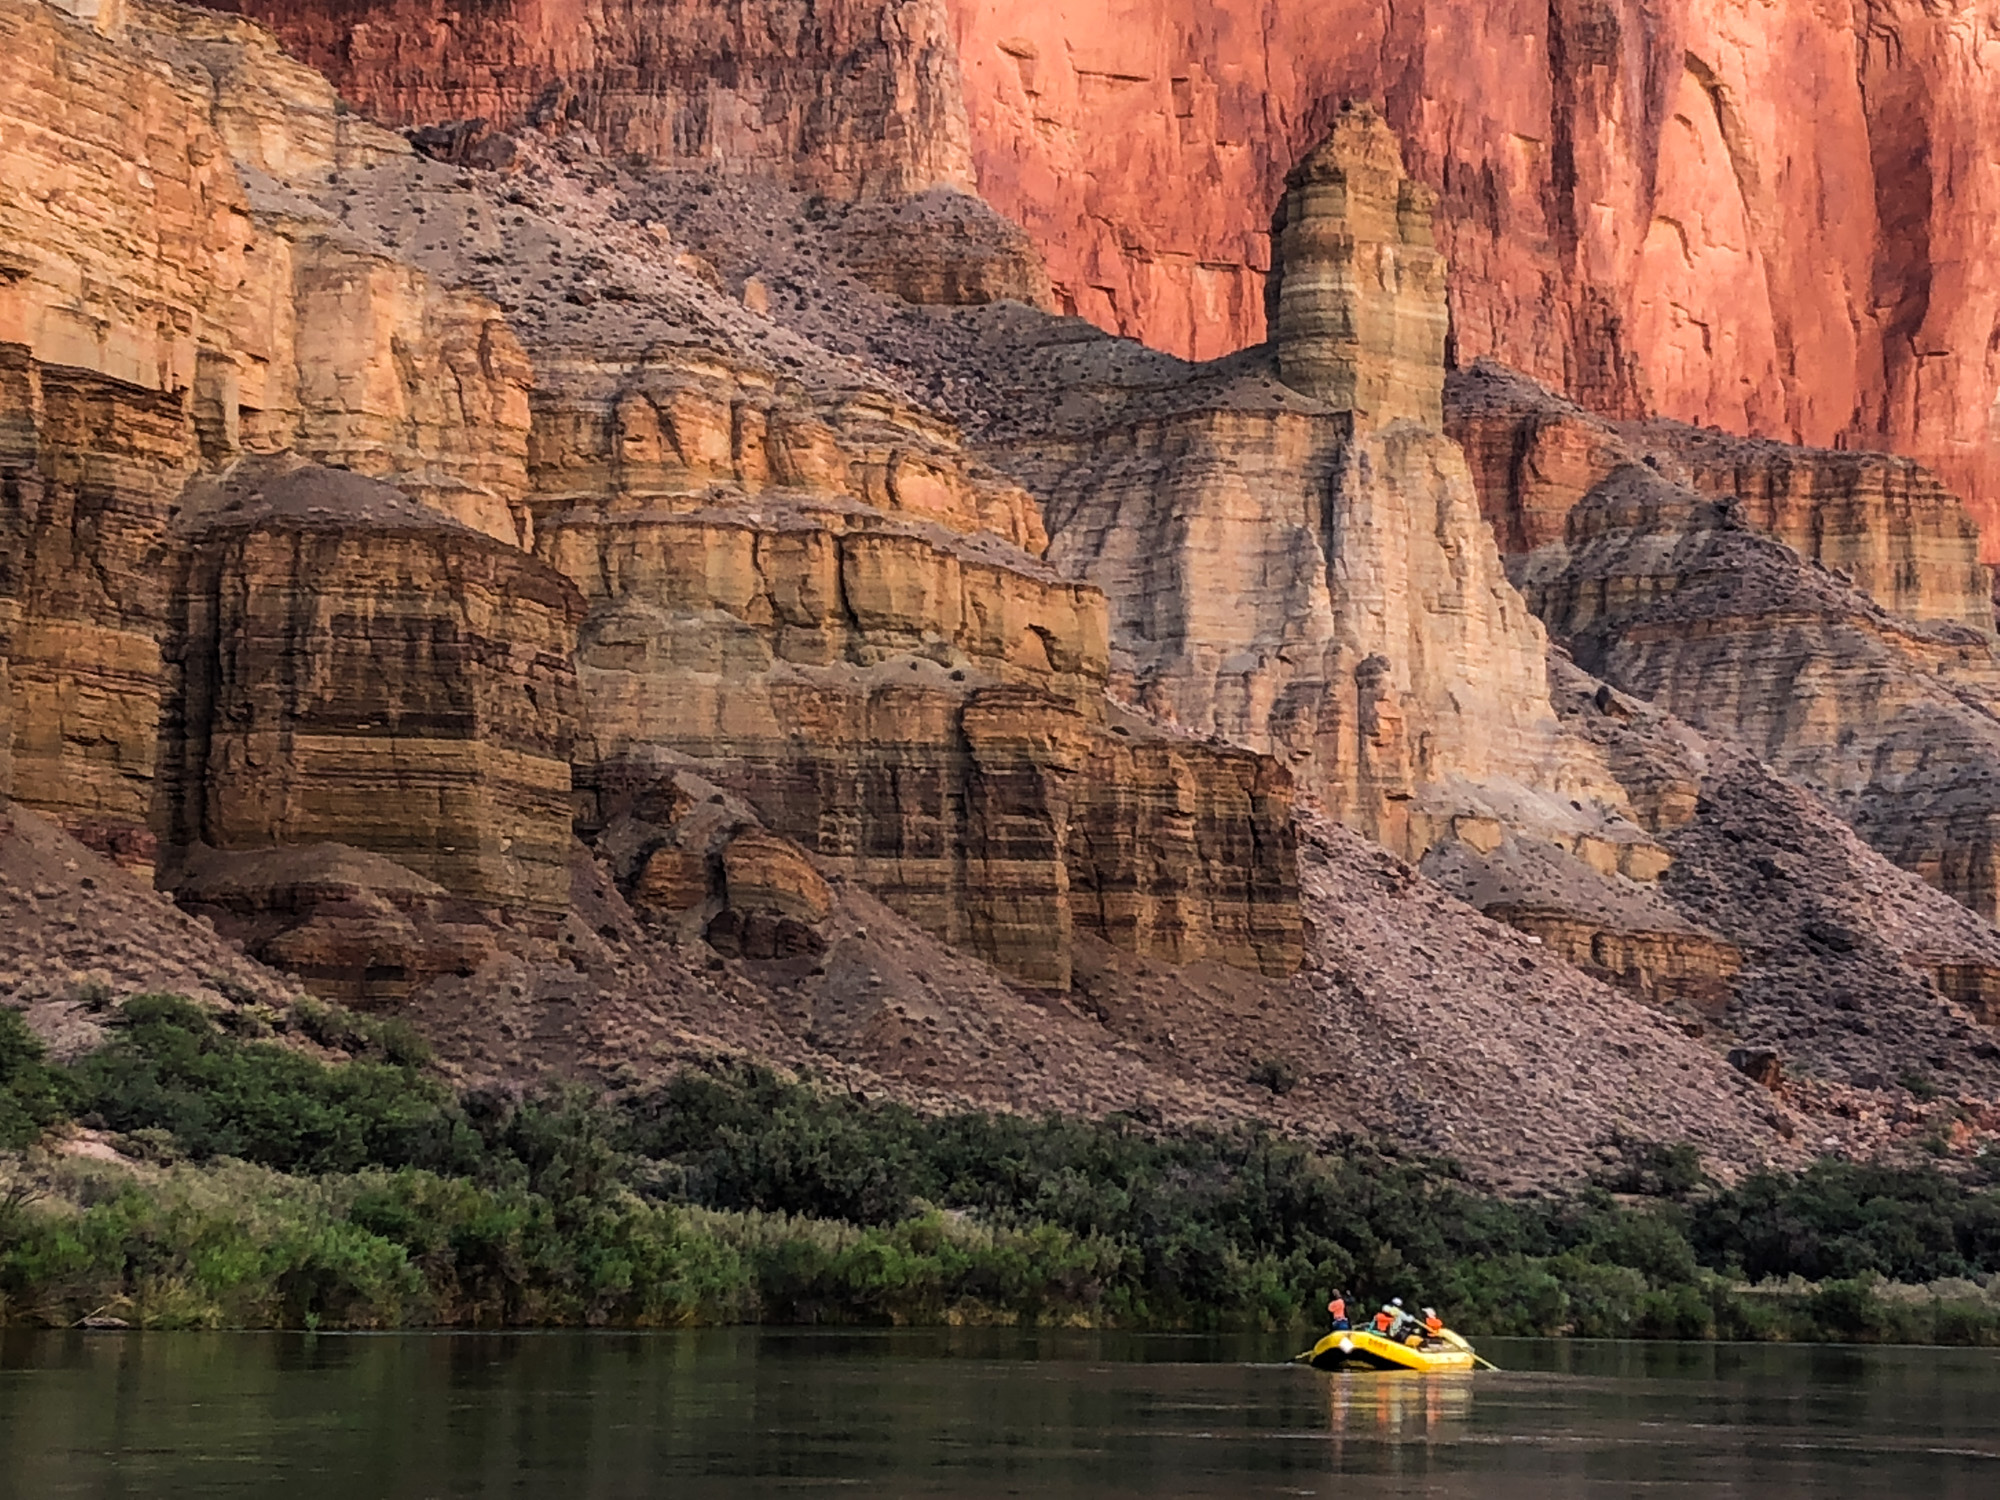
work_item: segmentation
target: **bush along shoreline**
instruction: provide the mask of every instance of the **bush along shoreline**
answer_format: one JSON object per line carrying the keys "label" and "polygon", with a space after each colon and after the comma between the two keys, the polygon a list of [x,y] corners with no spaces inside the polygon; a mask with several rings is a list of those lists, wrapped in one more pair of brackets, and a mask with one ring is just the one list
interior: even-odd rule
{"label": "bush along shoreline", "polygon": [[[1335,1286],[1366,1303],[1396,1295],[1438,1306],[1463,1333],[2000,1344],[2000,1179],[1976,1166],[1966,1175],[1835,1162],[1718,1187],[1686,1148],[1625,1147],[1622,1166],[1566,1195],[1520,1200],[1483,1195],[1446,1161],[1395,1155],[1358,1139],[1312,1145],[1245,1127],[1163,1131],[1126,1118],[931,1116],[822,1089],[743,1063],[688,1070],[643,1093],[453,1094],[425,1072],[423,1044],[400,1024],[304,1006],[285,1023],[351,1060],[332,1062],[251,1034],[269,1027],[238,1012],[232,1026],[176,996],[136,996],[115,1009],[106,1046],[66,1066],[53,1064],[16,1014],[0,1008],[0,1326],[72,1326],[87,1319],[148,1327],[682,1326],[744,1322],[860,1324],[978,1322],[1163,1329],[1310,1328]],[[77,1125],[101,1132],[116,1159],[50,1152],[48,1142]]]}

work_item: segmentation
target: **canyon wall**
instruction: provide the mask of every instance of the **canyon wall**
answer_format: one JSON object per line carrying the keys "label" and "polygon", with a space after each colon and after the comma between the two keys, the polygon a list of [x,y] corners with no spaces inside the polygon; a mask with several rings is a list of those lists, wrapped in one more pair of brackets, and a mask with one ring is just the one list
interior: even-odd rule
{"label": "canyon wall", "polygon": [[188,849],[240,850],[331,841],[373,851],[483,907],[542,924],[568,909],[571,770],[579,707],[572,659],[584,602],[562,575],[512,546],[455,523],[389,487],[343,470],[281,463],[236,465],[226,482],[195,485],[176,521],[178,570],[169,585],[155,826],[172,855],[170,881]]}
{"label": "canyon wall", "polygon": [[1106,328],[1194,358],[1210,358],[1261,339],[1271,247],[1266,211],[1286,173],[1349,98],[1379,104],[1405,143],[1412,174],[1438,193],[1456,359],[1493,355],[1602,413],[1653,415],[1812,445],[1880,447],[1926,462],[1989,525],[1988,560],[2000,556],[2000,336],[2000,276],[1984,252],[2000,223],[2000,170],[1984,147],[2000,129],[2000,21],[1981,0],[1354,0],[1316,7],[1253,5],[1241,0],[848,0],[825,11],[773,3],[726,11],[705,0],[453,8],[441,0],[239,0],[367,110],[399,125],[585,123],[608,149],[671,163],[718,163],[846,197],[972,186],[1028,231],[1047,259],[1057,302]]}
{"label": "canyon wall", "polygon": [[607,150],[660,162],[763,172],[803,187],[843,197],[878,197],[973,184],[970,146],[950,25],[941,0],[761,0],[729,8],[704,0],[516,0],[470,8],[430,0],[363,0],[360,4],[302,5],[283,0],[230,0],[216,8],[237,11],[274,27],[297,55],[325,73],[350,101],[387,123],[421,126],[475,120],[502,132],[532,125],[582,126]]}
{"label": "canyon wall", "polygon": [[[1528,828],[1562,854],[1616,875],[1652,879],[1665,858],[1628,815],[1623,793],[1590,748],[1563,735],[1549,702],[1542,629],[1505,575],[1461,449],[1441,430],[1445,288],[1431,237],[1429,192],[1405,176],[1393,134],[1379,113],[1361,107],[1340,114],[1322,145],[1292,174],[1280,215],[1285,259],[1273,297],[1279,332],[1273,346],[1196,367],[1054,322],[1020,338],[1012,373],[999,376],[1019,427],[989,441],[988,452],[1044,499],[1053,559],[1102,587],[1111,607],[1111,678],[1117,695],[1184,726],[1279,756],[1325,811],[1412,859],[1473,829]],[[1042,382],[1040,397],[1014,400],[1010,380]]]}
{"label": "canyon wall", "polygon": [[1486,515],[1508,551],[1508,569],[1542,620],[1586,670],[1703,728],[1748,746],[1782,774],[1820,792],[1881,852],[1988,917],[1996,916],[1996,796],[2000,794],[2000,669],[1987,571],[1978,561],[1978,533],[1956,498],[1918,464],[1886,455],[1796,448],[1658,421],[1615,424],[1485,360],[1447,382],[1447,424],[1468,450]]}
{"label": "canyon wall", "polygon": [[1041,243],[1060,295],[1092,321],[1187,355],[1211,356],[1262,337],[1261,279],[1270,255],[1261,206],[1346,97],[1378,102],[1404,140],[1411,172],[1440,193],[1439,239],[1452,269],[1452,326],[1459,361],[1492,354],[1603,413],[1664,416],[1809,444],[1881,446],[1929,463],[1987,524],[2000,515],[2000,281],[1985,250],[2000,222],[2000,168],[1986,148],[2000,127],[2000,18],[1969,0],[1431,0],[1390,6],[1362,0],[1312,7],[1118,0],[954,1],[979,189]]}
{"label": "canyon wall", "polygon": [[872,372],[794,336],[657,252],[658,240],[582,198],[530,206],[527,185],[575,194],[567,169],[538,177],[524,141],[511,185],[426,158],[336,105],[329,87],[244,20],[145,3],[80,19],[27,0],[0,0],[6,59],[0,202],[9,274],[0,283],[0,657],[7,665],[10,795],[216,911],[341,994],[377,999],[465,963],[467,912],[548,937],[570,905],[573,830],[619,847],[635,899],[664,887],[651,857],[682,837],[684,778],[700,768],[740,812],[705,845],[701,907],[730,951],[770,947],[771,891],[831,875],[851,877],[930,930],[1035,987],[1068,989],[1075,938],[1091,934],[1145,955],[1290,973],[1302,952],[1287,773],[1264,757],[1174,733],[1109,703],[1103,596],[1049,569],[1034,499],[971,458],[952,427]]}
{"label": "canyon wall", "polygon": [[525,487],[528,370],[518,345],[492,303],[443,285],[313,214],[271,174],[319,177],[380,153],[407,154],[403,142],[340,110],[327,81],[284,55],[265,32],[196,10],[140,9],[159,59],[152,63],[107,41],[94,48],[29,6],[0,15],[0,125],[6,129],[7,180],[0,192],[0,343],[18,344],[44,366],[78,368],[181,404],[189,443],[174,461],[187,469],[225,464],[240,454],[288,450],[395,481],[470,525],[512,541],[518,529],[505,497]]}
{"label": "canyon wall", "polygon": [[1746,529],[1733,512],[1641,464],[1616,469],[1572,511],[1565,540],[1527,559],[1523,588],[1552,633],[1566,641],[1580,666],[1712,732],[1748,746],[1778,773],[1822,793],[1870,845],[1993,921],[2000,917],[2000,662],[1990,630],[1898,619],[1830,572],[1775,539]]}
{"label": "canyon wall", "polygon": [[614,362],[603,348],[550,368],[535,450],[537,550],[583,588],[589,609],[577,656],[592,740],[578,767],[580,826],[587,835],[657,849],[684,815],[674,788],[689,769],[745,802],[767,826],[936,933],[1038,987],[1068,989],[1074,938],[1088,932],[1178,962],[1207,957],[1280,974],[1297,964],[1296,879],[1290,868],[1290,779],[1267,759],[1162,732],[1140,715],[1117,715],[1104,698],[1108,664],[1104,596],[1040,563],[1041,517],[1023,490],[978,476],[935,423],[907,407],[856,391],[817,402],[741,354],[678,366]]}
{"label": "canyon wall", "polygon": [[1919,621],[1953,621],[1989,633],[1995,621],[1989,574],[1979,557],[1981,533],[1960,501],[1920,464],[1884,453],[1803,448],[1664,421],[1612,423],[1489,360],[1452,374],[1445,387],[1446,426],[1465,449],[1477,481],[1483,511],[1516,571],[1523,560],[1567,536],[1572,511],[1595,486],[1625,465],[1641,463],[1725,507],[1737,522],[1772,536],[1851,583],[1892,614]]}

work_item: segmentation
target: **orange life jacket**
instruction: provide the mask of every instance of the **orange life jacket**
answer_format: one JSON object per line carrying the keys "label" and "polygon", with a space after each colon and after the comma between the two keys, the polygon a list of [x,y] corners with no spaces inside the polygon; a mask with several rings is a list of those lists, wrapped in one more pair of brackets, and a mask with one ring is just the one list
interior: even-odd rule
{"label": "orange life jacket", "polygon": [[1343,1299],[1337,1297],[1328,1303],[1328,1312],[1335,1319],[1342,1319],[1346,1317],[1346,1305]]}
{"label": "orange life jacket", "polygon": [[1441,1318],[1434,1316],[1426,1319],[1424,1325],[1427,1331],[1433,1335],[1439,1334],[1444,1327]]}
{"label": "orange life jacket", "polygon": [[1377,1331],[1386,1334],[1392,1326],[1393,1320],[1393,1315],[1385,1309],[1377,1313],[1374,1318],[1374,1324]]}

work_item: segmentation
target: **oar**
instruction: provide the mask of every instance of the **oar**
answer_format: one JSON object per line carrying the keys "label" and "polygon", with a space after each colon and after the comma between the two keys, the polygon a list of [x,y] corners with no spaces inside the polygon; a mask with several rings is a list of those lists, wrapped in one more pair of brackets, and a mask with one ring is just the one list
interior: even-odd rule
{"label": "oar", "polygon": [[1441,1329],[1439,1336],[1452,1345],[1471,1355],[1477,1364],[1496,1373],[1500,1373],[1499,1367],[1479,1355],[1465,1339],[1449,1329]]}

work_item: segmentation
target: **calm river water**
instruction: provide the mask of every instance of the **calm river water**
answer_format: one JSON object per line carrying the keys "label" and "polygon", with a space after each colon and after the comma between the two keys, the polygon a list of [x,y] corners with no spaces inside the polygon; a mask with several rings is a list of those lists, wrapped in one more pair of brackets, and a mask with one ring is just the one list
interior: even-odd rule
{"label": "calm river water", "polygon": [[1547,1500],[1568,1496],[1993,1497],[2000,1494],[2000,1355],[1992,1352],[1494,1341],[1482,1348],[1508,1372],[1455,1378],[1322,1374],[1282,1364],[1292,1341],[940,1330],[870,1333],[734,1330],[680,1334],[286,1336],[262,1334],[0,1334],[0,1497],[278,1496],[285,1500],[423,1500],[427,1497],[736,1497],[838,1490],[877,1496],[1420,1496]]}

